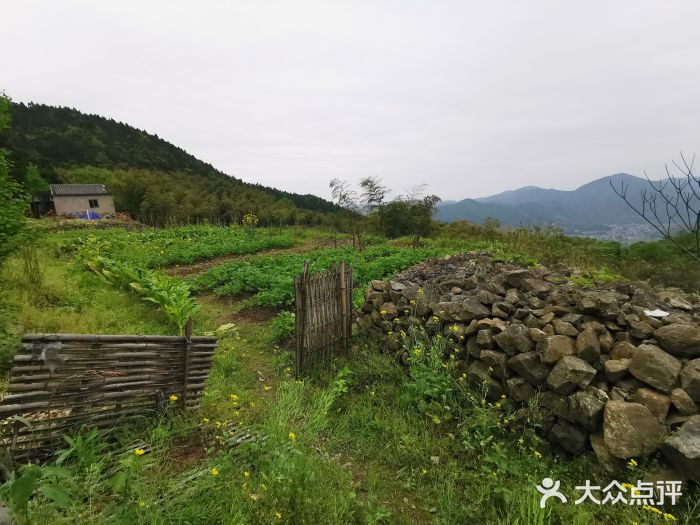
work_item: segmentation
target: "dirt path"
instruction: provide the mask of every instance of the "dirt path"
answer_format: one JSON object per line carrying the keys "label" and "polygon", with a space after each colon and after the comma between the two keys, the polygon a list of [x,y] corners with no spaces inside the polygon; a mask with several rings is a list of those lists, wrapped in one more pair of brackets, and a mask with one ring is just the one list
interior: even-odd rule
{"label": "dirt path", "polygon": [[[225,255],[185,265],[177,265],[166,268],[164,271],[171,276],[185,277],[202,273],[214,267],[226,262],[241,260],[257,255],[266,255],[270,256],[303,253],[321,249],[327,249],[334,248],[335,244],[333,240],[313,240],[288,248],[275,248],[258,252],[254,254],[238,255]],[[347,240],[338,240],[337,247],[351,246],[351,241]]]}

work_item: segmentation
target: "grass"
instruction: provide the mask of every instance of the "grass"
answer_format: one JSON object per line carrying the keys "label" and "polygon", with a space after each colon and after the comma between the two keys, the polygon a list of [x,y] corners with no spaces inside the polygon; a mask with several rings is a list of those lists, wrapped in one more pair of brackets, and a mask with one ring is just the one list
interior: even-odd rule
{"label": "grass", "polygon": [[[552,504],[542,511],[535,485],[547,476],[560,480],[568,497],[587,479],[606,486],[612,479],[634,483],[655,467],[653,459],[612,475],[600,473],[589,455],[573,460],[554,455],[532,430],[532,423],[518,419],[506,405],[491,405],[476,392],[465,389],[459,373],[442,367],[440,343],[416,337],[406,344],[412,352],[420,342],[421,353],[406,370],[375,346],[373,339],[359,337],[350,356],[337,359],[332,369],[316,371],[301,381],[291,375],[292,354],[278,343],[288,335],[289,319],[254,320],[245,314],[251,300],[205,293],[196,297],[201,309],[195,318],[195,333],[213,332],[223,325],[235,325],[219,332],[220,340],[200,409],[192,413],[176,413],[146,425],[118,428],[92,439],[87,429],[69,446],[65,461],[41,468],[27,502],[26,523],[217,523],[426,524],[487,523],[502,524],[669,523],[664,518],[635,506]],[[148,333],[173,334],[176,330],[159,310],[110,285],[64,256],[56,257],[50,248],[36,254],[42,279],[26,275],[21,257],[11,259],[0,275],[4,331],[0,338],[8,357],[22,332]],[[686,493],[673,513],[680,524],[698,522],[697,492],[683,486]],[[233,448],[224,444],[228,425],[256,432],[262,439]],[[4,501],[14,505],[21,500],[21,485],[6,484],[1,491]],[[24,467],[16,475],[28,482],[35,471]],[[149,451],[140,457],[127,449],[142,445]],[[434,403],[451,408],[440,413]]]}

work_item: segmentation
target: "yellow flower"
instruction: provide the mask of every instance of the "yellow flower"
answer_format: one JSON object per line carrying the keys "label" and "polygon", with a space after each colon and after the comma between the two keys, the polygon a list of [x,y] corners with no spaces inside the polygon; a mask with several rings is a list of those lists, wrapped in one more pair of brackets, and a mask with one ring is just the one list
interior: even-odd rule
{"label": "yellow flower", "polygon": [[627,483],[622,483],[621,487],[628,489],[634,489],[635,487],[634,485]]}
{"label": "yellow flower", "polygon": [[202,418],[202,422],[205,423],[209,423],[209,419],[205,417],[206,418]]}
{"label": "yellow flower", "polygon": [[275,515],[276,519],[280,519],[282,518],[282,514],[279,512],[275,512]]}
{"label": "yellow flower", "polygon": [[145,502],[143,500],[139,500],[138,504],[140,508],[145,506]]}
{"label": "yellow flower", "polygon": [[638,466],[638,464],[636,460],[632,459],[630,459],[628,463],[628,465],[630,468],[634,468]]}
{"label": "yellow flower", "polygon": [[296,438],[296,436],[294,432],[289,432],[288,437],[290,441],[294,441]]}
{"label": "yellow flower", "polygon": [[524,443],[524,439],[522,437],[518,439],[518,443],[521,445],[525,444]]}
{"label": "yellow flower", "polygon": [[243,475],[245,478],[249,478],[250,476],[250,472],[248,471],[244,471]]}
{"label": "yellow flower", "polygon": [[263,388],[264,391],[268,391],[271,390],[272,387],[267,385],[266,384]]}
{"label": "yellow flower", "polygon": [[384,316],[387,314],[387,311],[385,310],[381,310],[380,313],[383,317]]}
{"label": "yellow flower", "polygon": [[422,288],[419,288],[417,292],[418,295],[420,296],[424,294],[424,292]]}
{"label": "yellow flower", "polygon": [[144,454],[145,454],[145,450],[141,448],[139,448],[135,450],[134,453],[136,456],[140,456]]}
{"label": "yellow flower", "polygon": [[426,468],[422,468],[421,470],[421,474],[424,475],[426,475],[428,471],[427,470]]}
{"label": "yellow flower", "polygon": [[663,516],[667,521],[676,521],[676,517],[669,513],[664,513]]}
{"label": "yellow flower", "polygon": [[223,424],[219,421],[216,421],[215,424],[217,428],[220,428],[222,425]]}
{"label": "yellow flower", "polygon": [[178,400],[178,396],[174,395],[171,395],[169,398],[170,401],[173,402]]}
{"label": "yellow flower", "polygon": [[413,305],[417,304],[416,303],[416,301],[414,300],[410,300],[410,304]]}
{"label": "yellow flower", "polygon": [[542,458],[542,454],[539,452],[535,450],[534,453],[534,455],[536,459],[540,459]]}
{"label": "yellow flower", "polygon": [[239,400],[239,396],[235,394],[230,394],[230,397],[231,401],[235,401],[234,402]]}
{"label": "yellow flower", "polygon": [[219,472],[217,468],[216,467],[212,467],[210,471],[210,474],[214,477],[218,476]]}

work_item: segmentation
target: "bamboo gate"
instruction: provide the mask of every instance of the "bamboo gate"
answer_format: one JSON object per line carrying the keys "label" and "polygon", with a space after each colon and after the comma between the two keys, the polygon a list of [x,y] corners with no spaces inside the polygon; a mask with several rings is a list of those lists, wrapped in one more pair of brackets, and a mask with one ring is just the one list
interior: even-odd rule
{"label": "bamboo gate", "polygon": [[61,446],[64,434],[83,425],[98,428],[110,427],[125,419],[152,416],[166,411],[169,406],[191,409],[198,406],[217,343],[215,337],[191,337],[191,322],[185,336],[50,334],[25,335],[15,358],[6,395],[0,404],[0,450],[6,451],[9,460],[17,462],[34,461],[52,456]]}
{"label": "bamboo gate", "polygon": [[296,370],[299,375],[316,363],[328,363],[339,349],[346,352],[351,333],[352,283],[352,269],[343,262],[323,272],[308,274],[308,261],[304,263],[304,272],[295,278],[296,324]]}

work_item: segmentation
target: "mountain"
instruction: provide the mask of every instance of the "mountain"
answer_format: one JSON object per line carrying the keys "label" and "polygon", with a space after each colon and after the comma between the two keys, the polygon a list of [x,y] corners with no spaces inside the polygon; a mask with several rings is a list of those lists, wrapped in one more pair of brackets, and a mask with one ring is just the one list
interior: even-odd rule
{"label": "mountain", "polygon": [[156,222],[167,220],[233,220],[250,211],[258,215],[262,223],[289,223],[318,224],[327,220],[326,216],[339,210],[333,203],[313,195],[300,195],[246,182],[229,176],[158,136],[111,119],[83,113],[75,109],[37,104],[20,104],[12,103],[10,127],[0,132],[0,146],[10,152],[13,176],[23,183],[29,165],[35,165],[44,179],[50,183],[68,182],[105,183],[114,192],[117,208],[139,218]]}
{"label": "mountain", "polygon": [[533,185],[478,199],[465,199],[454,204],[442,206],[436,210],[435,219],[447,222],[462,220],[481,222],[486,215],[495,218],[506,224],[515,226],[519,225],[554,224],[571,234],[631,241],[657,237],[656,232],[613,191],[611,184],[618,188],[623,184],[627,186],[631,201],[636,205],[641,205],[641,192],[649,187],[646,179],[623,173],[620,173],[595,180],[571,191],[539,188]]}

